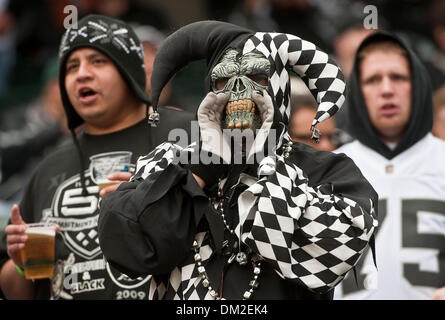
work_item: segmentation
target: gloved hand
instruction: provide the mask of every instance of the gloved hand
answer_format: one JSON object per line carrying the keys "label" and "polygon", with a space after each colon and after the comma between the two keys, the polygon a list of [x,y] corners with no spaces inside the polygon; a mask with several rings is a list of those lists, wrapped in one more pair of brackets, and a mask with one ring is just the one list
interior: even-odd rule
{"label": "gloved hand", "polygon": [[[227,164],[231,162],[231,151],[229,143],[223,136],[222,127],[222,117],[225,105],[226,105],[229,98],[229,93],[222,93],[216,94],[212,92],[209,92],[200,105],[197,112],[201,135],[202,145],[202,150],[204,151],[211,152],[215,157],[219,157]],[[203,163],[208,162],[203,157]]]}
{"label": "gloved hand", "polygon": [[252,93],[252,98],[257,106],[262,122],[261,128],[257,130],[254,142],[251,148],[246,151],[248,159],[263,148],[268,136],[270,132],[270,129],[273,123],[274,111],[273,103],[271,98],[267,91],[263,89],[263,92],[258,92],[256,91]]}
{"label": "gloved hand", "polygon": [[252,93],[252,98],[257,106],[258,109],[262,120],[262,127],[260,128],[264,128],[266,125],[268,126],[272,124],[274,112],[273,104],[270,96],[265,89],[263,92],[256,92],[256,91]]}
{"label": "gloved hand", "polygon": [[199,164],[191,164],[187,166],[192,172],[204,180],[207,186],[213,185],[226,171],[229,163],[231,163],[231,151],[229,143],[223,136],[222,127],[222,116],[229,97],[229,93],[222,93],[216,94],[210,91],[200,105],[197,112],[200,129],[202,144],[201,142]]}

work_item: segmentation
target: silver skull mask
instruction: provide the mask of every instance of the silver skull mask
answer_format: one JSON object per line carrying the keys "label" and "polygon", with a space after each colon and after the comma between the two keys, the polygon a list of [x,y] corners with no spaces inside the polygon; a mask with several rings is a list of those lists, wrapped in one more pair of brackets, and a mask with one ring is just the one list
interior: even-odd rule
{"label": "silver skull mask", "polygon": [[230,96],[228,102],[225,107],[225,113],[223,116],[222,125],[223,129],[245,129],[249,128],[254,130],[261,127],[262,121],[255,103],[252,98],[252,92],[267,90],[268,86],[268,77],[270,69],[270,62],[264,55],[258,52],[251,52],[245,55],[241,55],[237,50],[229,49],[224,55],[219,63],[213,69],[211,73],[212,89],[213,93],[230,92]]}

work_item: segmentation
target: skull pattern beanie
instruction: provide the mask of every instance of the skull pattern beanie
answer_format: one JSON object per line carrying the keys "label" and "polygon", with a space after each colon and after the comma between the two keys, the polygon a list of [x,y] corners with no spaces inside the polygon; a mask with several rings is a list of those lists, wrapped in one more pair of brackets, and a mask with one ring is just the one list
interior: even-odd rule
{"label": "skull pattern beanie", "polygon": [[123,78],[137,97],[142,100],[145,104],[150,105],[151,103],[149,98],[145,91],[146,86],[146,82],[144,66],[144,55],[141,43],[133,29],[123,21],[100,15],[89,15],[78,21],[77,28],[73,26],[66,31],[62,38],[59,50],[59,81],[62,99],[67,116],[69,129],[75,129],[84,122],[74,109],[68,97],[65,86],[65,76],[66,74],[65,65],[70,54],[75,50],[79,48],[92,48],[97,50],[104,54],[111,59],[116,66]]}

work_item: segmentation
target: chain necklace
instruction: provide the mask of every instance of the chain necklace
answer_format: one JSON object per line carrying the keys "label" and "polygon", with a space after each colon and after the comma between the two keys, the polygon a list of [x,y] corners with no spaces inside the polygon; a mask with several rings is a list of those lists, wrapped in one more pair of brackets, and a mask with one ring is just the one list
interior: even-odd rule
{"label": "chain necklace", "polygon": [[[211,285],[205,268],[202,264],[202,259],[199,251],[200,247],[197,240],[195,239],[192,247],[194,250],[194,261],[199,274],[202,278],[202,285],[208,290],[211,297],[217,300],[222,300],[222,286],[220,289],[220,293],[219,295]],[[258,279],[261,272],[261,259],[259,255],[255,254],[250,258],[253,266],[253,277],[249,282],[249,289],[246,290],[243,295],[243,300],[247,300],[250,299],[254,291],[259,285]],[[224,214],[224,197],[221,179],[218,184],[218,195],[219,201],[216,205],[216,209],[220,215],[227,230],[231,235],[235,235],[235,231],[231,229]],[[241,231],[240,233],[238,249],[239,249],[238,254],[233,253],[226,263],[231,264],[236,259],[240,266],[245,266],[248,262],[248,257],[246,253],[241,250]]]}
{"label": "chain necklace", "polygon": [[[223,300],[222,292],[218,295],[216,291],[211,285],[205,268],[202,264],[202,259],[199,250],[200,248],[196,239],[195,239],[192,247],[195,253],[194,258],[195,264],[199,274],[202,278],[201,284],[209,291],[211,297],[217,300]],[[258,279],[261,272],[261,262],[259,256],[256,255],[252,257],[253,267],[253,278],[249,282],[249,289],[244,292],[243,296],[243,300],[247,300],[250,299],[254,291],[259,285]],[[233,260],[234,255],[232,255],[228,261],[229,265]]]}

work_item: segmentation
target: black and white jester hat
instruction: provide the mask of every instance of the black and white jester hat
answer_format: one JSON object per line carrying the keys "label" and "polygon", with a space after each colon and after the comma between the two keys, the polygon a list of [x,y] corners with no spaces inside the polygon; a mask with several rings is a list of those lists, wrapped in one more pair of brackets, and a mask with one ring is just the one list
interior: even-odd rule
{"label": "black and white jester hat", "polygon": [[313,137],[316,141],[319,137],[319,133],[315,126],[319,123],[331,117],[337,112],[344,102],[345,83],[343,74],[337,65],[327,54],[320,50],[312,43],[294,35],[282,33],[256,32],[228,23],[216,21],[202,21],[189,24],[179,29],[167,38],[159,50],[155,59],[151,81],[152,85],[152,91],[151,96],[154,110],[156,111],[158,100],[162,89],[173,75],[191,61],[207,58],[206,88],[208,92],[211,87],[210,73],[213,67],[230,47],[241,51],[243,55],[255,50],[260,52],[269,59],[271,66],[269,77],[269,91],[283,123],[287,126],[290,114],[290,83],[289,70],[293,70],[305,83],[319,104],[317,112],[312,124]]}
{"label": "black and white jester hat", "polygon": [[139,39],[132,28],[126,23],[120,20],[100,15],[89,15],[79,20],[76,30],[72,27],[67,30],[63,36],[59,50],[59,82],[63,104],[67,115],[68,123],[68,127],[72,130],[76,128],[84,122],[74,109],[68,97],[65,86],[65,65],[70,53],[79,48],[92,48],[97,50],[104,54],[111,59],[128,85],[134,92],[136,96],[144,102],[147,106],[151,104],[150,100],[145,91],[146,85],[146,80],[144,66],[144,53]]}

